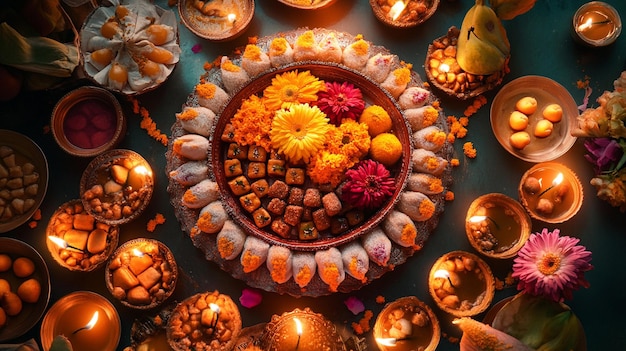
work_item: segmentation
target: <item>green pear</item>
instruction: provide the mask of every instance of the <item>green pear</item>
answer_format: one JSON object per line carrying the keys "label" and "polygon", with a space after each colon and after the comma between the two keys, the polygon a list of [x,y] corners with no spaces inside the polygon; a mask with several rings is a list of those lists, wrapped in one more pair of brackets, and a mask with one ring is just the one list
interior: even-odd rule
{"label": "green pear", "polygon": [[465,15],[460,31],[457,47],[457,53],[456,58],[460,67],[466,72],[477,75],[488,75],[499,71],[503,68],[510,53],[510,44],[507,37],[506,32],[500,20],[492,8],[484,4],[484,0],[476,0],[475,4]]}

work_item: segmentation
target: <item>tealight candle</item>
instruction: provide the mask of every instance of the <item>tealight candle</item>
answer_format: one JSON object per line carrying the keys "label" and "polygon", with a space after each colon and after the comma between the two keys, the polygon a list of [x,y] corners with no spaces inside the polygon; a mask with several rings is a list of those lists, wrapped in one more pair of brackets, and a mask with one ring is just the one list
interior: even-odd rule
{"label": "tealight candle", "polygon": [[321,349],[331,351],[345,351],[345,345],[334,324],[326,319],[320,314],[312,312],[308,307],[303,310],[296,309],[281,315],[274,315],[269,323],[267,324],[264,332],[260,339],[263,350],[272,351],[283,351],[306,350]]}
{"label": "tealight candle", "polygon": [[466,234],[472,246],[481,253],[487,256],[497,258],[509,258],[515,255],[528,239],[531,231],[531,219],[519,202],[503,194],[495,193],[489,193],[481,196],[473,201],[468,210],[466,217]]}
{"label": "tealight candle", "polygon": [[438,306],[444,311],[458,317],[473,316],[486,310],[493,298],[495,290],[495,280],[488,265],[476,255],[462,251],[454,251],[444,255],[438,259],[432,267],[429,276],[429,291]]}
{"label": "tealight candle", "polygon": [[546,162],[535,165],[522,176],[519,187],[519,194],[522,204],[533,218],[541,220],[548,223],[561,223],[573,217],[578,211],[582,205],[583,195],[582,186],[575,173],[565,166],[559,163],[553,162]]}
{"label": "tealight candle", "polygon": [[614,42],[621,33],[621,19],[614,7],[606,3],[598,1],[592,1],[581,6],[576,12],[573,18],[573,28],[576,35],[581,41],[588,45],[596,47],[605,46]]}
{"label": "tealight candle", "polygon": [[55,303],[50,309],[44,318],[41,329],[41,339],[45,350],[49,349],[53,339],[56,335],[63,335],[68,338],[74,351],[89,351],[93,350],[114,351],[119,343],[121,325],[119,316],[113,305],[105,298],[95,293],[86,291],[80,291],[65,296]]}

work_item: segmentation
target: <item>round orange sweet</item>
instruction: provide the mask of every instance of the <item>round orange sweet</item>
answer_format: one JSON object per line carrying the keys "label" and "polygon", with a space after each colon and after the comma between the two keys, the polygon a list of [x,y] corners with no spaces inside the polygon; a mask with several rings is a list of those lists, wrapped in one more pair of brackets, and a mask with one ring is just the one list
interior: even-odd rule
{"label": "round orange sweet", "polygon": [[533,97],[529,96],[525,96],[517,101],[515,106],[517,110],[527,115],[531,115],[532,114],[536,111],[537,107],[537,100]]}
{"label": "round orange sweet", "polygon": [[563,113],[562,107],[558,104],[554,103],[550,104],[543,109],[542,113],[543,117],[551,122],[556,123],[560,121],[562,117]]}
{"label": "round orange sweet", "polygon": [[26,257],[19,257],[14,261],[13,266],[13,271],[16,276],[22,278],[26,277],[32,274],[35,270],[35,266],[33,261]]}
{"label": "round orange sweet", "polygon": [[398,138],[393,133],[381,133],[372,139],[369,153],[372,160],[376,161],[386,166],[390,166],[396,163],[402,157],[402,145]]}
{"label": "round orange sweet", "polygon": [[10,270],[12,265],[12,260],[10,256],[6,254],[0,254],[0,272],[4,272]]}
{"label": "round orange sweet", "polygon": [[367,125],[368,127],[368,132],[371,137],[374,137],[382,133],[389,132],[392,128],[392,121],[388,113],[385,109],[380,106],[376,105],[371,105],[364,109],[358,121]]}

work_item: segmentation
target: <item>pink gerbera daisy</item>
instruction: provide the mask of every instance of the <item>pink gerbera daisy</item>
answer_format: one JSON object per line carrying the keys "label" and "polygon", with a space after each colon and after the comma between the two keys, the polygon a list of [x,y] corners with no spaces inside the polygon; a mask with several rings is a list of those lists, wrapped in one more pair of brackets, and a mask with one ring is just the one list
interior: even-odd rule
{"label": "pink gerbera daisy", "polygon": [[339,83],[337,82],[326,82],[324,90],[318,92],[318,99],[315,103],[328,117],[331,123],[337,126],[341,124],[342,119],[347,118],[356,120],[365,108],[365,103],[361,91],[352,84],[348,82]]}
{"label": "pink gerbera daisy", "polygon": [[395,179],[390,176],[390,172],[380,163],[368,159],[358,163],[355,168],[348,170],[345,175],[347,180],[342,189],[342,199],[349,204],[362,209],[374,209],[380,207],[384,201],[388,199],[393,194],[395,187]]}
{"label": "pink gerbera daisy", "polygon": [[567,236],[560,236],[558,228],[551,232],[544,228],[541,233],[533,233],[527,242],[518,253],[513,265],[513,277],[519,278],[518,290],[534,295],[548,298],[555,301],[562,301],[573,297],[572,292],[582,287],[588,287],[589,283],[584,277],[584,273],[592,269],[591,260],[591,252],[586,250],[584,246],[578,245],[579,239]]}

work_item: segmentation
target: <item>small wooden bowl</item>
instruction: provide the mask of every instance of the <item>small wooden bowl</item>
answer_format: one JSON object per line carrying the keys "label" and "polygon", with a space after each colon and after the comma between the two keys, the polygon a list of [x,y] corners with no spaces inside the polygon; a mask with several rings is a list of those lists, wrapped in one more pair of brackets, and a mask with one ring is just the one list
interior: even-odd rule
{"label": "small wooden bowl", "polygon": [[[464,72],[459,66],[456,60],[456,54],[457,42],[459,35],[459,29],[453,26],[448,31],[446,35],[435,39],[428,47],[424,68],[430,84],[445,93],[462,100],[466,100],[480,95],[488,91],[493,89],[501,84],[505,75],[509,72],[508,63],[508,58],[501,71],[488,75],[475,75]],[[444,63],[448,66],[445,68],[441,68]],[[457,71],[459,74],[448,73]]]}
{"label": "small wooden bowl", "polygon": [[[119,227],[106,224],[98,221],[85,211],[81,200],[77,199],[66,202],[60,206],[50,218],[46,231],[47,240],[46,241],[48,250],[55,261],[60,265],[71,271],[80,271],[87,272],[95,270],[101,266],[106,262],[117,247],[119,238]],[[104,251],[96,252],[89,252],[90,241],[89,237],[93,235],[98,236],[102,234],[106,231],[106,246]],[[73,247],[72,243],[64,239],[66,235],[77,235],[69,233],[70,231],[87,236],[85,247]],[[80,221],[86,222],[93,221],[92,229],[88,229],[83,225],[75,225]],[[54,240],[60,240],[57,245]]]}
{"label": "small wooden bowl", "polygon": [[[53,110],[51,120],[51,129],[54,139],[61,148],[70,155],[82,157],[92,157],[114,148],[125,135],[126,127],[126,119],[120,104],[114,95],[105,89],[91,86],[84,86],[69,92],[58,101]],[[95,137],[103,139],[95,145],[88,146],[84,143],[92,143]],[[93,108],[98,108],[99,114],[92,115]]]}
{"label": "small wooden bowl", "polygon": [[[387,304],[379,314],[376,320],[373,331],[373,335],[378,346],[382,351],[407,350],[412,350],[435,351],[439,343],[441,332],[439,322],[435,314],[429,306],[414,296],[406,296]],[[394,335],[394,331],[390,332],[394,327],[395,322],[400,319],[394,317],[396,311],[400,311],[403,319],[406,319],[411,325],[411,333],[405,336],[401,337]]]}
{"label": "small wooden bowl", "polygon": [[[406,6],[396,19],[393,19],[390,14],[393,4],[401,2],[400,0],[370,0],[369,3],[377,19],[386,25],[397,28],[407,28],[414,27],[421,24],[430,18],[436,11],[441,0],[405,0]],[[409,13],[412,6],[418,6],[420,12],[413,16]]]}
{"label": "small wooden bowl", "polygon": [[[452,251],[440,257],[431,268],[428,280],[429,292],[439,308],[456,317],[471,317],[483,312],[488,308],[495,294],[495,279],[488,265],[476,255],[463,251]],[[447,272],[449,278],[439,275],[443,271]],[[463,286],[467,290],[470,284],[469,293],[465,291],[461,294]],[[455,265],[456,260],[461,260],[461,265]]]}
{"label": "small wooden bowl", "polygon": [[[153,308],[160,305],[170,297],[175,289],[178,276],[178,267],[172,252],[165,244],[153,239],[140,238],[125,242],[114,253],[108,263],[105,272],[105,281],[109,292],[127,307],[144,310]],[[135,302],[132,297],[134,289],[146,290],[150,298],[150,303]],[[136,278],[136,284],[131,286],[123,281],[118,281],[118,276]],[[161,276],[153,285],[146,285],[144,278],[152,275]],[[119,272],[116,270],[124,270]]]}
{"label": "small wooden bowl", "polygon": [[205,14],[194,6],[196,0],[180,0],[178,3],[178,9],[182,23],[193,33],[201,38],[213,41],[226,41],[235,39],[239,36],[247,29],[253,18],[255,9],[255,2],[252,0],[234,0],[237,6],[230,9],[225,9],[233,18],[227,17],[219,19]]}

